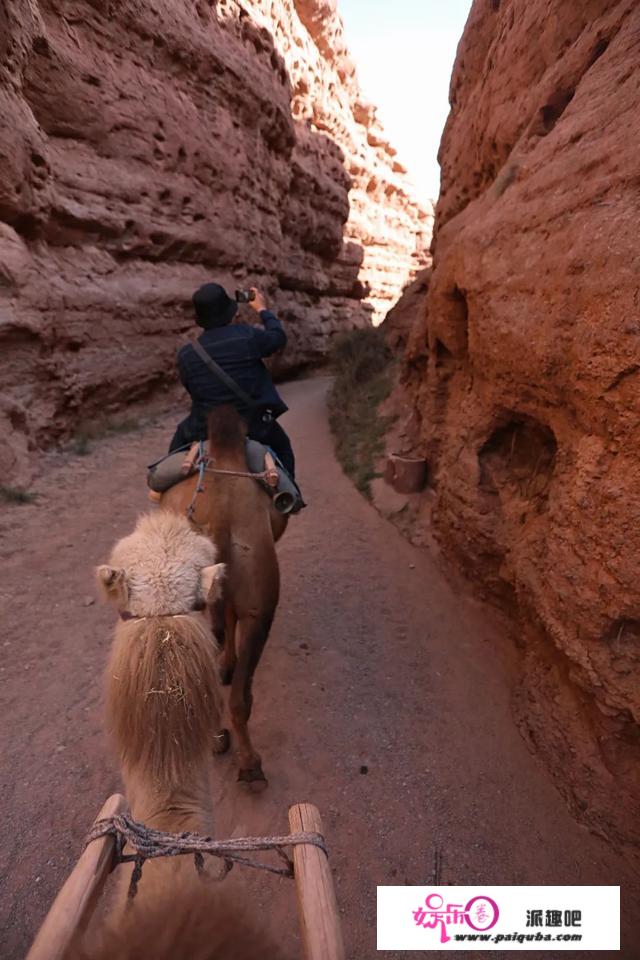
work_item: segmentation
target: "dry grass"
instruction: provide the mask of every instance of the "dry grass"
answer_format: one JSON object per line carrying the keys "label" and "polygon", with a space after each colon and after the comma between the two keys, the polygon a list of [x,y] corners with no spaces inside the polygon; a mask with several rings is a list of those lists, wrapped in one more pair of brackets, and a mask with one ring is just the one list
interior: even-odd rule
{"label": "dry grass", "polygon": [[389,396],[393,381],[393,362],[381,329],[371,328],[346,332],[335,339],[331,357],[335,380],[329,400],[330,422],[334,435],[337,456],[346,474],[352,478],[357,488],[366,496],[370,496],[370,482],[376,477],[375,464],[384,451],[384,437],[392,419],[379,415],[379,405]]}
{"label": "dry grass", "polygon": [[79,456],[84,456],[90,454],[94,443],[109,436],[134,432],[142,426],[141,421],[135,417],[122,420],[107,420],[97,423],[87,423],[80,426],[74,435],[69,446],[70,451]]}
{"label": "dry grass", "polygon": [[33,503],[37,498],[37,494],[33,492],[20,488],[7,485],[0,485],[0,501],[7,503],[20,504]]}

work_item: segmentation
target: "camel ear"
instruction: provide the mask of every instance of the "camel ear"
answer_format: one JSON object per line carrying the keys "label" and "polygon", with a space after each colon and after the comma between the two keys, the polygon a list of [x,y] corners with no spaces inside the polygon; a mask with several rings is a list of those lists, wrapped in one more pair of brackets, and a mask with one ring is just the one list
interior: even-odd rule
{"label": "camel ear", "polygon": [[124,569],[114,568],[108,565],[101,565],[96,568],[96,579],[103,599],[111,601],[121,605],[127,604],[128,594]]}
{"label": "camel ear", "polygon": [[201,588],[203,596],[206,602],[213,603],[222,596],[222,581],[226,573],[226,564],[222,563],[218,563],[202,569],[200,577]]}

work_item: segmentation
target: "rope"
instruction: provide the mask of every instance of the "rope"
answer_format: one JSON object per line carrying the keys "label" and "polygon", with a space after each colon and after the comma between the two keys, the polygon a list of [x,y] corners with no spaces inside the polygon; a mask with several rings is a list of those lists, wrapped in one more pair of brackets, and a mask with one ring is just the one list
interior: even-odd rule
{"label": "rope", "polygon": [[217,468],[212,468],[207,466],[204,472],[215,474],[240,477],[267,481],[268,473],[266,470],[259,473],[254,473],[246,471],[239,471]]}
{"label": "rope", "polygon": [[198,473],[198,481],[190,503],[187,509],[187,515],[189,520],[193,520],[196,504],[196,499],[199,493],[204,492],[204,475],[208,461],[204,454],[204,443],[200,440],[199,447],[198,459],[196,464]]}
{"label": "rope", "polygon": [[[304,844],[312,844],[328,855],[324,838],[321,834],[313,832],[301,832],[288,835],[257,838],[236,838],[218,841],[189,832],[177,834],[158,831],[136,821],[128,813],[121,813],[95,822],[85,841],[85,846],[102,836],[113,835],[116,839],[115,863],[133,862],[135,866],[131,876],[128,893],[130,901],[135,897],[145,860],[161,857],[193,854],[196,868],[204,876],[204,852],[223,861],[223,869],[218,879],[223,879],[236,863],[291,878],[294,874],[293,864],[282,848]],[[285,863],[286,867],[278,867],[243,856],[246,852],[274,850]],[[125,843],[134,849],[134,854],[123,854]]]}
{"label": "rope", "polygon": [[211,460],[206,456],[204,448],[204,442],[200,440],[198,455],[195,465],[198,475],[198,481],[191,500],[186,512],[189,519],[195,523],[194,516],[196,508],[197,495],[205,491],[204,480],[205,473],[216,475],[238,477],[251,479],[268,483],[273,476],[272,471],[266,470],[256,473],[245,471],[217,468],[210,466]]}

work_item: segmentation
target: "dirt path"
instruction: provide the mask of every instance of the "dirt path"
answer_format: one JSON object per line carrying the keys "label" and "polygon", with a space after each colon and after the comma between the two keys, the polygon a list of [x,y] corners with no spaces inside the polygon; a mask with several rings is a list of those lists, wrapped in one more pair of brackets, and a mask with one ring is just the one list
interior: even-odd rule
{"label": "dirt path", "polygon": [[[326,825],[350,958],[375,958],[375,884],[432,882],[437,854],[443,883],[622,883],[626,944],[622,957],[636,956],[638,884],[631,867],[576,823],[514,727],[509,704],[512,681],[508,648],[484,610],[447,584],[429,556],[412,548],[358,495],[335,462],[324,409],[325,379],[290,384],[286,392],[293,411],[287,419],[299,456],[301,479],[311,507],[293,522],[280,548],[284,590],[275,626],[257,676],[253,728],[271,785],[265,795],[247,797],[237,785],[233,755],[217,760],[219,834],[284,832],[288,804],[309,798],[319,806]],[[166,421],[132,435],[111,437],[88,457],[48,461],[39,504],[4,508],[1,521],[2,684],[0,870],[3,879],[0,955],[7,960],[20,957],[76,856],[84,833],[106,795],[119,785],[101,727],[101,675],[112,630],[112,612],[93,603],[92,565],[105,559],[113,541],[130,530],[137,513],[147,505],[142,466],[164,447],[171,428]],[[289,945],[292,959],[298,957],[291,882],[263,875],[229,878]]]}

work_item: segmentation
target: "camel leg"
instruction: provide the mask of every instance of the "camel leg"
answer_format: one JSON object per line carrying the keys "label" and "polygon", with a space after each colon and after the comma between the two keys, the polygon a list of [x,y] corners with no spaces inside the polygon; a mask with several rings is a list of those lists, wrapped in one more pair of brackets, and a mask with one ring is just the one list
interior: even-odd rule
{"label": "camel leg", "polygon": [[225,614],[226,606],[223,598],[219,597],[212,603],[208,607],[210,618],[212,631],[216,645],[218,648],[223,646],[224,642],[225,624]]}
{"label": "camel leg", "polygon": [[233,678],[230,700],[230,709],[233,726],[237,739],[240,767],[238,780],[254,785],[254,789],[263,789],[267,784],[262,768],[260,756],[254,749],[249,735],[248,726],[253,701],[252,692],[253,675],[257,666],[268,635],[270,623],[254,619],[239,620],[236,633],[237,647],[237,662]]}
{"label": "camel leg", "polygon": [[[237,618],[231,605],[227,603],[224,607],[218,606],[216,611],[218,616],[216,622],[215,615],[212,610],[212,617],[214,625],[214,634],[216,630],[215,623],[224,622],[223,630],[224,638],[223,648],[219,663],[219,674],[222,685],[229,685],[232,681],[236,663],[235,637]],[[231,743],[229,729],[221,728],[214,738],[213,753],[217,755],[224,754],[229,750]]]}
{"label": "camel leg", "polygon": [[224,642],[223,651],[220,660],[220,680],[223,685],[229,685],[231,684],[237,660],[236,649],[236,630],[237,618],[234,610],[231,604],[227,603],[224,610]]}

